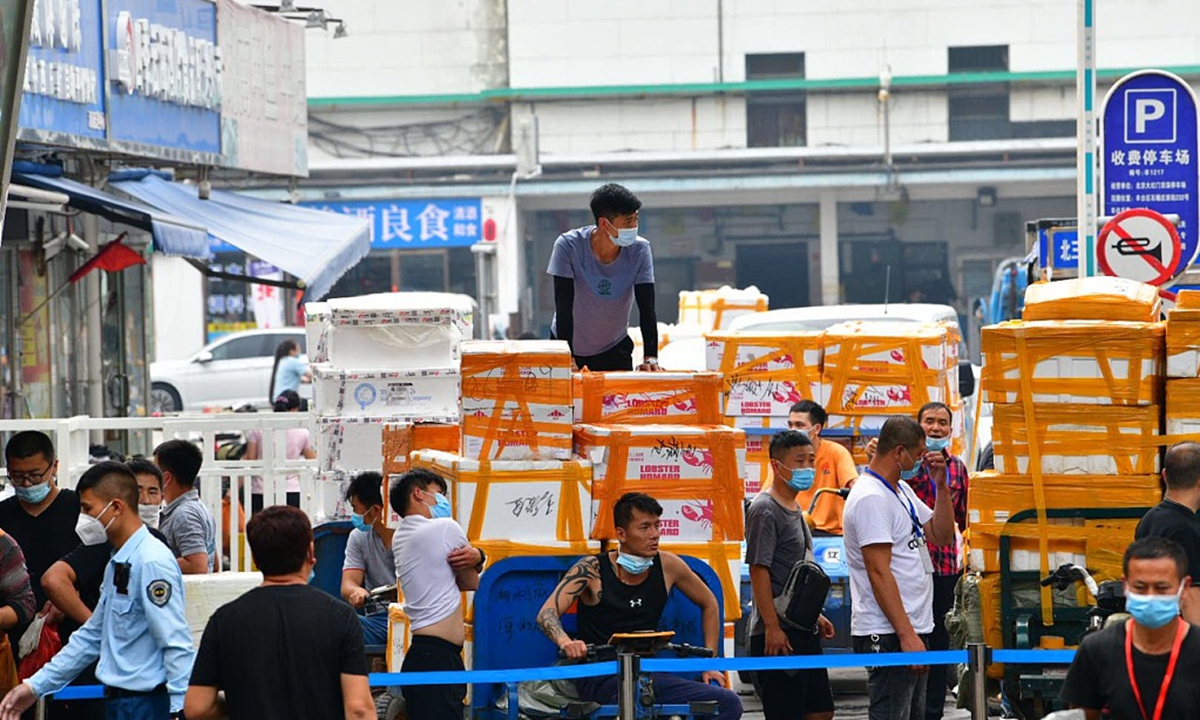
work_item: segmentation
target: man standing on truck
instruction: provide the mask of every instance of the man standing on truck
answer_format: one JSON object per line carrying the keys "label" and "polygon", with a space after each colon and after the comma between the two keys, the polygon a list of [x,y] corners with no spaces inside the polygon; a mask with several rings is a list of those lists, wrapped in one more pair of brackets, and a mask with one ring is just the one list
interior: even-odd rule
{"label": "man standing on truck", "polygon": [[[656,630],[671,591],[675,586],[701,609],[705,644],[716,655],[720,654],[721,631],[720,610],[715,595],[678,555],[658,551],[662,507],[653,497],[640,493],[626,493],[616,501],[613,512],[618,549],[579,560],[564,576],[538,613],[537,624],[569,659],[580,660],[586,657],[588,645],[606,645],[614,634]],[[742,702],[735,693],[725,688],[724,675],[712,671],[703,673],[701,683],[668,674],[654,674],[657,702],[671,704],[712,701],[718,702],[717,720],[738,720],[742,714]],[[576,686],[580,699],[607,705],[616,704],[618,692],[617,676],[576,679]],[[560,618],[577,602],[578,638],[572,639],[564,630]]]}
{"label": "man standing on truck", "polygon": [[633,371],[632,356],[635,344],[628,334],[628,322],[633,300],[637,301],[645,354],[644,363],[637,369],[645,371],[658,371],[657,354],[658,340],[653,261],[650,243],[638,236],[638,214],[642,203],[632,192],[620,185],[609,183],[595,190],[589,203],[596,224],[568,231],[556,239],[547,271],[554,279],[555,317],[551,326],[552,337],[566,341],[570,346],[576,367],[599,371]]}
{"label": "man standing on truck", "polygon": [[[815,477],[811,488],[798,494],[795,501],[806,511],[821,488],[849,488],[858,476],[858,471],[851,453],[837,442],[824,440],[821,436],[828,422],[828,414],[822,406],[811,400],[800,400],[789,409],[788,428],[806,435],[810,440],[815,453]],[[828,495],[817,503],[811,514],[818,531],[832,535],[841,535],[843,503],[836,497]]]}
{"label": "man standing on truck", "polygon": [[[811,556],[813,541],[797,499],[797,493],[810,488],[813,482],[815,454],[810,439],[798,431],[786,430],[778,433],[771,439],[770,454],[774,477],[773,483],[752,500],[746,515],[746,561],[749,565],[754,604],[750,630],[751,656],[822,655],[821,638],[834,636],[834,626],[822,615],[818,617],[817,626],[809,632],[784,623],[775,609],[774,599],[780,596],[796,563]],[[835,712],[827,669],[794,671],[762,671],[758,673],[763,710],[766,720],[830,720]]]}
{"label": "man standing on truck", "polygon": [[1126,609],[1133,618],[1090,635],[1083,640],[1068,671],[1060,696],[1070,707],[1083,709],[1086,720],[1099,720],[1104,710],[1114,719],[1146,719],[1159,720],[1194,717],[1200,702],[1200,634],[1197,629],[1179,617],[1179,598],[1191,583],[1187,573],[1188,560],[1179,545],[1162,537],[1150,537],[1137,540],[1129,546],[1124,557]]}
{"label": "man standing on truck", "polygon": [[[1200,509],[1200,443],[1186,441],[1171,446],[1166,453],[1162,476],[1167,491],[1161,503],[1148,511],[1139,523],[1135,532],[1135,539],[1150,537],[1164,537],[1177,543],[1183,550],[1188,561],[1187,574],[1193,578],[1200,578],[1200,518],[1197,514]],[[1182,616],[1193,624],[1200,623],[1200,589],[1193,585],[1185,590],[1182,597]]]}
{"label": "man standing on truck", "polygon": [[[938,489],[931,472],[936,463],[944,463],[945,470],[955,522],[959,531],[965,531],[969,472],[964,462],[949,452],[954,417],[949,407],[941,402],[930,402],[918,409],[917,420],[925,434],[926,453],[919,472],[909,484],[918,497],[928,506],[935,506]],[[945,616],[953,606],[955,588],[962,569],[961,555],[956,536],[947,544],[937,544],[927,539],[926,543],[933,563],[933,614],[934,628],[929,640],[929,650],[948,650],[950,637],[945,626]],[[927,692],[925,720],[939,720],[943,717],[947,688],[947,665],[931,666],[927,680]]]}
{"label": "man standing on truck", "polygon": [[[926,539],[939,546],[954,542],[952,503],[946,483],[945,459],[939,454],[927,454],[924,431],[912,417],[893,416],[883,424],[878,437],[877,453],[852,489],[844,508],[845,547],[853,601],[851,621],[852,645],[856,653],[923,652],[932,629],[933,567]],[[924,667],[868,667],[869,720],[924,720],[926,695]],[[938,490],[935,508],[931,510],[908,486],[927,461]]]}

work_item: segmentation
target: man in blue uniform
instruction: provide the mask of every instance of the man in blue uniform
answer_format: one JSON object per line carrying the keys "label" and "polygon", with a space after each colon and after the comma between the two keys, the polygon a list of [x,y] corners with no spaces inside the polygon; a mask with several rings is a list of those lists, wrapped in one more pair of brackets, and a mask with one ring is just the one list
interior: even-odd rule
{"label": "man in blue uniform", "polygon": [[194,656],[192,637],[185,617],[182,574],[170,550],[152,538],[138,514],[139,489],[133,473],[122,463],[102,462],[85,471],[78,484],[81,512],[76,531],[84,545],[111,542],[115,552],[105,571],[100,601],[90,619],[72,636],[67,646],[47,665],[8,694],[0,704],[0,719],[15,720],[39,698],[62,690],[92,662],[99,659],[96,676],[105,687],[106,717],[110,720],[162,720],[181,711]]}

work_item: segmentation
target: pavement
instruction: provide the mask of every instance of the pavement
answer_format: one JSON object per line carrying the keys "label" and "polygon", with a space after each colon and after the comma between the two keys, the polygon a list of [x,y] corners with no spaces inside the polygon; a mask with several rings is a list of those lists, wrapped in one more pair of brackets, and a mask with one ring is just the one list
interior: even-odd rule
{"label": "pavement", "polygon": [[[840,668],[830,670],[830,677],[834,698],[836,720],[868,720],[868,701],[866,691],[867,671],[863,668]],[[763,720],[762,705],[756,696],[742,696],[745,709],[744,720]],[[947,694],[947,710],[942,720],[970,720],[970,711],[955,709],[953,696]]]}

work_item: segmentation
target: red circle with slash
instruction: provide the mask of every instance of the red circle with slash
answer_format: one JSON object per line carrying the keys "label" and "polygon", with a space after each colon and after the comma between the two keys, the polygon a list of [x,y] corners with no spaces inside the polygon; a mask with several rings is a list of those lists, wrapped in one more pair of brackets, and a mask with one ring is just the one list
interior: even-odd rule
{"label": "red circle with slash", "polygon": [[1119,213],[1106,224],[1098,236],[1097,260],[1100,268],[1106,275],[1125,278],[1153,285],[1161,285],[1173,277],[1181,259],[1181,241],[1173,223],[1161,214],[1145,208],[1134,208]]}

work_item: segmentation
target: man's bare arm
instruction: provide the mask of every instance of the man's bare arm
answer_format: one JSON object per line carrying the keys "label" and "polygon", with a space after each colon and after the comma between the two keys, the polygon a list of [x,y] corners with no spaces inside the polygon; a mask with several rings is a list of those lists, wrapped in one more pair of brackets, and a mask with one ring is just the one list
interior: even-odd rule
{"label": "man's bare arm", "polygon": [[598,582],[600,577],[598,558],[589,556],[581,559],[569,569],[548,599],[544,603],[537,616],[537,624],[544,634],[553,642],[561,647],[565,638],[570,640],[561,624],[561,617],[589,588],[594,581]]}

